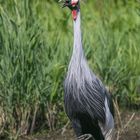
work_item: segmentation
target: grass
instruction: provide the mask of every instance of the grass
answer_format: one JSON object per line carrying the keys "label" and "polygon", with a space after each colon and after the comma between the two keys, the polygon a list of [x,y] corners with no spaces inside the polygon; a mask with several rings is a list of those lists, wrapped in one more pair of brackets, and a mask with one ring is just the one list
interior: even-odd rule
{"label": "grass", "polygon": [[[42,0],[41,2],[36,0],[11,0],[7,1],[1,0],[0,3],[0,137],[5,136],[9,139],[18,139],[19,136],[39,131],[43,129],[52,130],[62,127],[66,123],[67,119],[64,112],[63,105],[63,83],[71,53],[73,40],[73,29],[70,11],[67,9],[62,9],[57,2],[48,1]],[[82,20],[83,41],[85,53],[87,57],[90,66],[94,71],[104,82],[113,95],[123,106],[132,105],[139,106],[140,98],[139,94],[140,92],[140,48],[139,46],[140,42],[139,38],[140,28],[140,7],[138,2],[130,1],[126,3],[122,1],[118,1],[116,4],[112,1],[108,0],[108,4],[103,1],[89,0],[86,4],[81,4]]]}

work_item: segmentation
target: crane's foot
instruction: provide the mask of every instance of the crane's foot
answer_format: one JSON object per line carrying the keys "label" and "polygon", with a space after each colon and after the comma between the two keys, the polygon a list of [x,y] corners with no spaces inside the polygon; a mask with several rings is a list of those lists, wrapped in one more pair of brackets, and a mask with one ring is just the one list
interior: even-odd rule
{"label": "crane's foot", "polygon": [[79,135],[78,140],[94,140],[93,136],[90,134],[85,134],[80,136]]}

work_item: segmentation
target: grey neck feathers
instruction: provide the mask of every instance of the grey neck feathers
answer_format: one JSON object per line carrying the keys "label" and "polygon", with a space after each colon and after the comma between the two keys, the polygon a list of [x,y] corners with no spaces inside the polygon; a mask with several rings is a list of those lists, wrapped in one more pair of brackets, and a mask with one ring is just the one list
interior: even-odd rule
{"label": "grey neck feathers", "polygon": [[72,59],[70,60],[75,61],[77,61],[77,63],[81,63],[79,62],[83,59],[84,55],[83,48],[82,47],[82,43],[81,30],[80,21],[81,23],[80,18],[80,9],[77,14],[78,14],[77,17],[77,18],[74,22],[74,39],[73,50]]}
{"label": "grey neck feathers", "polygon": [[88,79],[88,81],[92,80],[91,73],[91,72],[88,65],[85,57],[84,54],[82,46],[81,28],[80,25],[80,9],[77,14],[77,18],[74,22],[74,42],[73,51],[71,59],[69,66],[68,72],[68,76],[67,78],[72,80],[76,80],[76,82],[79,86],[84,83],[85,80]]}

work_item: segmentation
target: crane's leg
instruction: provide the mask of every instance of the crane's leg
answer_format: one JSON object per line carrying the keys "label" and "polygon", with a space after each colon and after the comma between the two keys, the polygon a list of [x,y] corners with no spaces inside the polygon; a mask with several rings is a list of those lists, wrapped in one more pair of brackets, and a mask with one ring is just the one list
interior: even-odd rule
{"label": "crane's leg", "polygon": [[93,136],[90,134],[85,134],[80,136],[79,135],[78,140],[94,140]]}
{"label": "crane's leg", "polygon": [[77,139],[80,140],[94,140],[93,136],[90,134],[84,134],[82,133],[82,129],[81,124],[79,120],[73,120],[72,123],[73,128],[77,136]]}
{"label": "crane's leg", "polygon": [[77,119],[73,120],[72,121],[72,126],[75,132],[77,137],[78,137],[82,135],[82,129],[80,121]]}

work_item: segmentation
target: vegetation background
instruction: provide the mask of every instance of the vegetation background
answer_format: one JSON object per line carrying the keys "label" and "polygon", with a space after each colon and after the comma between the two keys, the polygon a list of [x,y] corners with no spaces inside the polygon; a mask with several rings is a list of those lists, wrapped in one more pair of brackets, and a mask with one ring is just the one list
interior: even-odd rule
{"label": "vegetation background", "polygon": [[[66,74],[68,64],[70,59],[73,42],[73,24],[70,11],[66,8],[63,10],[57,0],[0,0],[0,139],[4,138],[9,139],[18,139],[19,136],[44,131],[50,131],[61,128],[66,124],[67,118],[64,112],[63,103],[63,81]],[[118,102],[121,107],[124,107],[136,109],[140,108],[140,0],[83,0],[81,3],[83,40],[84,50],[90,66],[95,73],[100,77],[108,89],[112,93],[114,100]]]}

